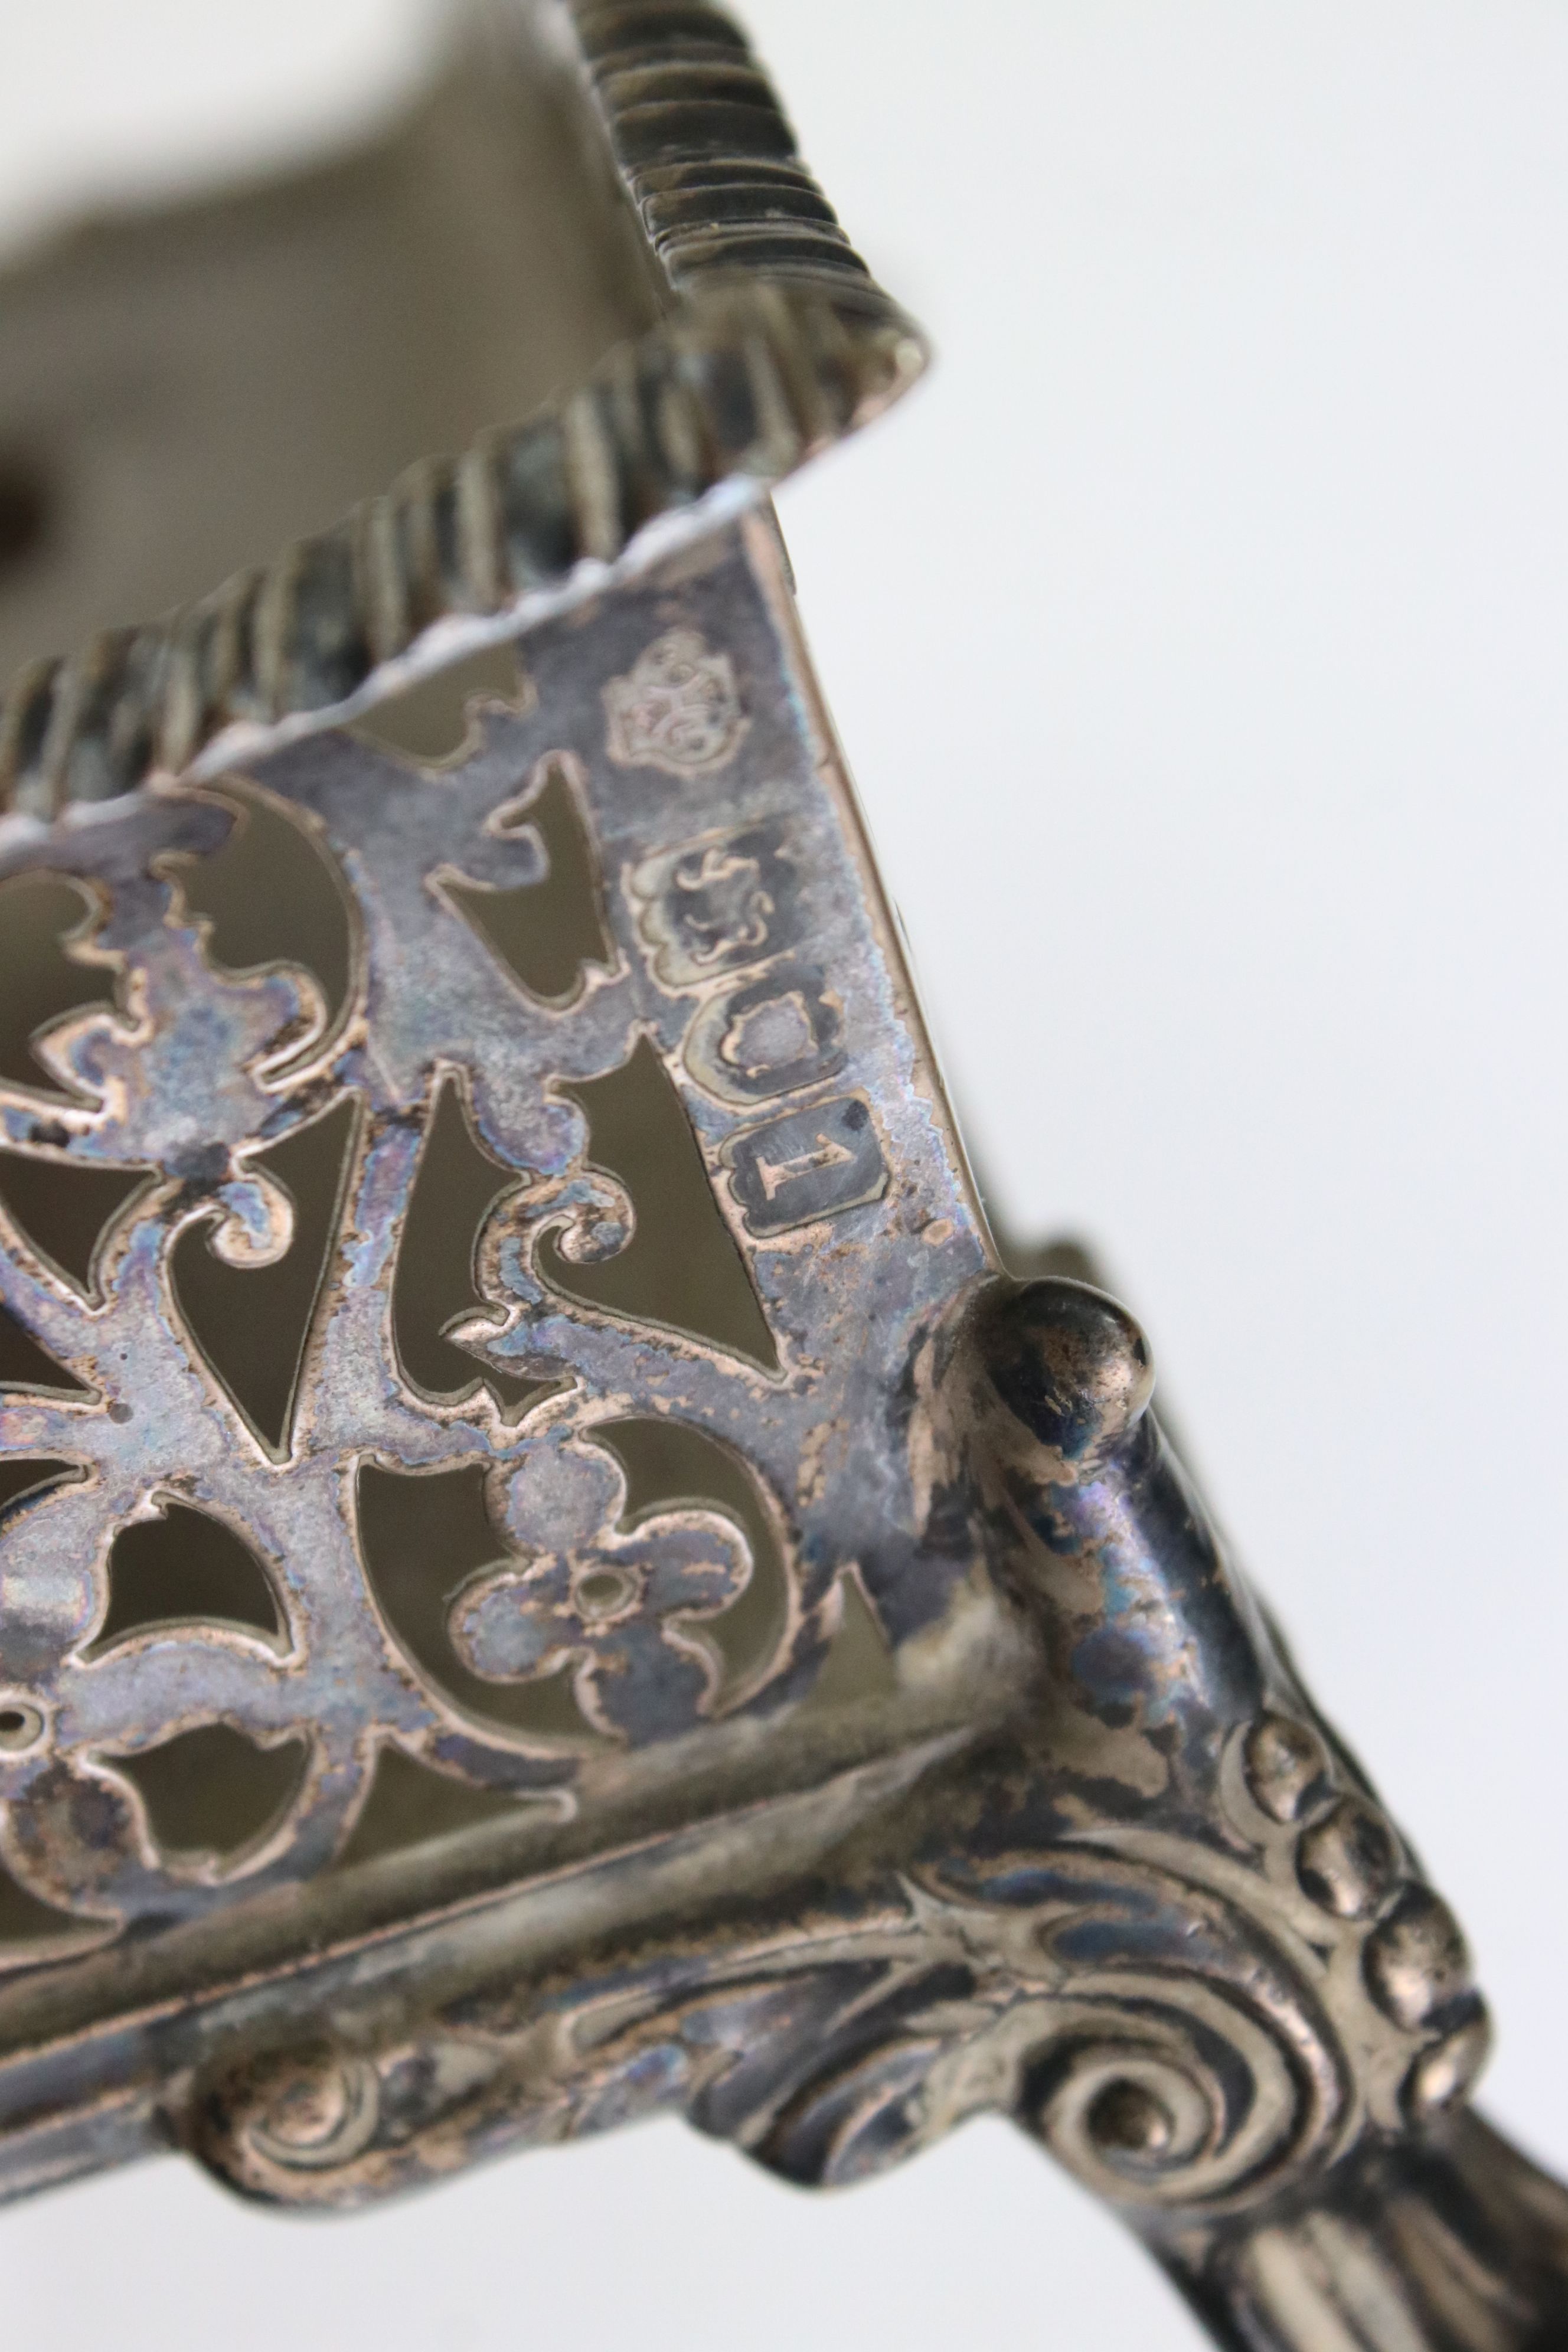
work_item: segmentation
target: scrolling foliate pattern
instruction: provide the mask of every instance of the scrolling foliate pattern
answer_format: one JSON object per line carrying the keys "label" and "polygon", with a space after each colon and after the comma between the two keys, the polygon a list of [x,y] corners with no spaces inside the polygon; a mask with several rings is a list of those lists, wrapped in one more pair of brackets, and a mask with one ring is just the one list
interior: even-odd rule
{"label": "scrolling foliate pattern", "polygon": [[[0,1517],[5,1707],[27,1732],[0,1746],[4,1868],[26,1897],[106,1934],[135,1916],[174,1917],[331,1864],[365,1801],[370,1759],[387,1740],[482,1785],[570,1806],[586,1759],[676,1738],[725,1715],[807,1694],[852,1561],[894,1647],[941,1618],[972,1562],[929,1536],[917,1482],[862,1401],[897,1396],[916,1330],[985,1269],[985,1250],[871,898],[842,787],[827,770],[747,527],[529,642],[530,707],[489,709],[471,757],[423,772],[349,736],[322,736],[213,786],[160,789],[52,834],[15,818],[0,835],[0,887],[53,890],[82,989],[0,1082],[0,1308],[60,1386],[7,1374],[0,1391],[0,1464],[50,1465]],[[111,1561],[125,1530],[172,1514],[174,1529],[227,1528],[278,1596],[276,1636],[179,1601],[143,1603],[134,1639],[111,1639]],[[362,1515],[369,1476],[389,1491],[469,1469],[482,1481],[467,1554],[404,1560],[396,1610],[367,1572]],[[262,1790],[295,1759],[286,1795],[239,1840],[160,1830],[158,1757],[222,1728]],[[633,1509],[612,1434],[639,1423],[700,1431],[743,1465],[770,1540],[728,1500],[680,1491]],[[499,925],[549,895],[552,842],[577,865],[579,976],[545,994],[526,985]],[[8,1159],[65,1197],[83,1177],[124,1178],[73,1281],[5,1189]],[[613,1139],[637,1109],[604,1089],[626,1073],[658,1089],[674,1156],[652,1170]],[[270,939],[244,895],[247,835],[295,919]],[[0,1937],[0,1961],[26,1965],[39,1948]]]}
{"label": "scrolling foliate pattern", "polygon": [[[0,1048],[0,2183],[8,2193],[176,2139],[247,2193],[310,2206],[356,2203],[480,2158],[673,2110],[800,2183],[862,2179],[984,2109],[1011,2116],[1127,2214],[1200,2303],[1226,2263],[1277,2303],[1314,2257],[1291,2217],[1440,2148],[1487,2047],[1460,1932],[1352,1762],[1321,1726],[1155,1423],[1147,1346],[1121,1309],[1078,1283],[997,1276],[761,524],[529,636],[527,708],[492,707],[455,763],[425,771],[342,734],[305,740],[242,778],[129,797],[84,823],[0,831],[0,891],[45,893],[36,1025]],[[289,923],[274,931],[246,891],[246,856],[263,857]]]}
{"label": "scrolling foliate pattern", "polygon": [[[480,2155],[592,2133],[655,2111],[678,2112],[800,2184],[842,2186],[883,2170],[979,2111],[1007,2114],[1131,2219],[1173,2265],[1388,2149],[1418,2142],[1462,2096],[1486,2052],[1487,2026],[1460,1932],[1355,1769],[1326,1736],[1227,1569],[1149,1411],[1149,1364],[1141,1334],[1112,1303],[1073,1283],[995,1284],[927,1339],[936,1367],[911,1417],[933,1495],[1005,1498],[986,1551],[1042,1640],[1026,1706],[998,1712],[979,1739],[950,1734],[833,1780],[715,1832],[721,1900],[693,1916],[679,1898],[684,1863],[654,1845],[588,1865],[582,1916],[605,1920],[619,1902],[641,1931],[578,1939],[565,1966],[544,1959],[520,1910],[510,1956],[487,1944],[459,1990],[330,2047],[305,2044],[205,2074],[184,2125],[202,2158],[247,2193],[304,2205],[349,2205],[443,2175]],[[771,1891],[738,1885],[764,1823],[775,1857]],[[791,1878],[791,1845],[809,1816],[813,1851]]]}
{"label": "scrolling foliate pattern", "polygon": [[[982,2111],[1011,2116],[1100,2195],[1142,2214],[1150,2234],[1273,2206],[1365,2142],[1431,2119],[1468,2080],[1485,2032],[1456,1931],[1431,1894],[1413,1884],[1379,1929],[1333,1917],[1328,1903],[1280,1905],[1279,1823],[1264,1828],[1238,1753],[1237,1790],[1259,1843],[1247,1865],[1156,1832],[1049,1839],[976,1865],[913,1851],[905,1869],[858,1883],[853,1874],[814,1901],[688,1942],[647,1939],[554,1977],[466,1992],[460,2002],[354,2054],[310,2046],[211,2076],[199,2091],[193,2134],[203,2159],[248,2194],[301,2205],[353,2205],[446,2175],[478,2156],[589,2135],[658,2112],[678,2113],[799,2185],[841,2187],[876,2176]],[[948,1790],[955,1818],[1001,1829],[997,1791],[972,1777]],[[1405,1924],[1415,1913],[1443,1925],[1412,1941]],[[1392,1997],[1388,1966],[1396,1951],[1405,1970]]]}

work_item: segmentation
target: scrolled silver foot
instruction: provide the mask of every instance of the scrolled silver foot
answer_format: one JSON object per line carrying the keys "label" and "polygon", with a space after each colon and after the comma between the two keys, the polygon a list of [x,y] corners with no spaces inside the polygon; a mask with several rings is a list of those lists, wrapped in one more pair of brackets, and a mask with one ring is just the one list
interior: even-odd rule
{"label": "scrolled silver foot", "polygon": [[[1140,1945],[1150,1966],[1120,2049],[1091,2043],[1047,2064],[1022,2118],[1075,2170],[1117,2201],[1222,2342],[1262,2352],[1537,2352],[1568,2342],[1568,2196],[1462,2104],[1487,2054],[1488,2026],[1458,1927],[1283,1661],[1147,1408],[1152,1383],[1142,1334],[1118,1306],[1071,1283],[1038,1282],[992,1294],[972,1324],[977,1473],[1002,1572],[1038,1627],[1050,1665],[1040,1734],[1064,1769],[1045,1803],[1061,1806],[1068,1784],[1100,1817],[1072,1843],[1165,1865],[1185,1891],[1186,1961],[1150,1901],[1116,1934],[1101,1914],[1100,1958],[1114,1974]],[[1151,2019],[1188,2019],[1176,2064],[1156,2053]],[[1229,1945],[1216,1979],[1201,1956],[1216,1926]],[[1241,2022],[1271,2037],[1278,2069],[1247,2062],[1258,2043]],[[1223,1985],[1228,2028],[1211,1997]]]}

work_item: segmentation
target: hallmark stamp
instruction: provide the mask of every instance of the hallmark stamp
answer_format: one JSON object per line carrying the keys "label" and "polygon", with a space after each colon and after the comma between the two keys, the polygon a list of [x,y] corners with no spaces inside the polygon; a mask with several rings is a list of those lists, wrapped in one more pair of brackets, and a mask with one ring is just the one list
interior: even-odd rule
{"label": "hallmark stamp", "polygon": [[819,1085],[837,1076],[845,1063],[842,1007],[817,967],[785,959],[754,980],[709,1000],[695,1018],[685,1045],[686,1065],[699,1083],[721,1099],[743,1103],[760,1102]]}
{"label": "hallmark stamp", "polygon": [[889,1174],[867,1102],[856,1095],[790,1112],[731,1138],[721,1155],[749,1233],[763,1239],[879,1199]]}
{"label": "hallmark stamp", "polygon": [[749,724],[742,709],[732,664],[728,655],[710,649],[700,633],[685,627],[668,631],[647,648],[627,675],[612,679],[604,688],[609,758],[621,767],[654,766],[684,780],[710,775],[725,766],[735,753]]}
{"label": "hallmark stamp", "polygon": [[703,837],[645,860],[631,871],[627,884],[641,936],[652,950],[656,975],[665,987],[680,990],[763,961],[795,943],[803,925],[798,879],[779,824],[764,823]]}

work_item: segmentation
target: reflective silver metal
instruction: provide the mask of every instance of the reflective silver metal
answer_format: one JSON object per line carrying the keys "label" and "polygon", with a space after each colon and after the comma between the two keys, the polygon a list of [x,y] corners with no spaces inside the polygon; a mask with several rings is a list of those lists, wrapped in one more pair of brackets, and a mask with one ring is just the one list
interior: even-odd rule
{"label": "reflective silver metal", "polygon": [[[674,2109],[797,2183],[843,2186],[879,2172],[982,2108],[1005,2111],[1119,2208],[1225,2345],[1521,2352],[1568,2341],[1568,2200],[1467,2107],[1488,2030],[1458,1927],[1300,1684],[1155,1419],[1147,1347],[1124,1309],[1062,1273],[1010,1276],[984,1222],[798,627],[766,486],[898,394],[922,347],[846,246],[736,28],[709,6],[546,0],[497,18],[498,55],[458,66],[432,113],[301,198],[300,296],[348,216],[374,239],[406,183],[486,153],[475,218],[494,222],[514,118],[559,164],[537,212],[540,342],[583,362],[551,409],[363,499],[347,523],[60,662],[36,647],[6,704],[0,939],[0,2182],[11,2195],[175,2145],[247,2195],[300,2207],[352,2207],[481,2158]],[[91,630],[127,553],[184,596],[194,533],[248,562],[247,481],[197,522],[184,495],[212,457],[179,434],[140,538],[72,560],[40,603]],[[284,194],[161,225],[146,261],[196,290],[167,310],[199,352],[203,237],[261,272]],[[104,329],[70,247],[0,291],[37,368]],[[323,417],[321,472],[352,499],[363,448]],[[458,418],[488,373],[459,357],[434,406]]]}

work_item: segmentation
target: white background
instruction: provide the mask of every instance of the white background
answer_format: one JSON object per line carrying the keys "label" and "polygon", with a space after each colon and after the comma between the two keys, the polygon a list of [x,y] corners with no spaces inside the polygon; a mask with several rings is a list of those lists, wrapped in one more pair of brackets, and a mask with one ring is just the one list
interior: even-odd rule
{"label": "white background", "polygon": [[[748,18],[850,231],[939,341],[935,379],[874,436],[825,463],[782,501],[809,627],[910,933],[966,1126],[1014,1227],[1089,1234],[1147,1325],[1215,1500],[1294,1636],[1303,1663],[1468,1923],[1501,2028],[1487,2104],[1536,2150],[1568,2168],[1560,1680],[1568,1646],[1562,1446],[1564,769],[1568,762],[1568,8],[1546,0],[749,0]],[[1069,2352],[1194,2345],[1194,2327],[1110,2223],[1001,2125],[973,2127],[892,2181],[833,2200],[794,2196],[674,2125],[511,2165],[385,2214],[328,2227],[252,2216],[173,2162],[71,2190],[0,2220],[5,2333],[35,2352],[297,2347],[794,2351],[1036,2341]],[[435,9],[416,0],[7,0],[0,103],[0,230],[81,194],[296,149],[388,98],[413,71]]]}

